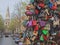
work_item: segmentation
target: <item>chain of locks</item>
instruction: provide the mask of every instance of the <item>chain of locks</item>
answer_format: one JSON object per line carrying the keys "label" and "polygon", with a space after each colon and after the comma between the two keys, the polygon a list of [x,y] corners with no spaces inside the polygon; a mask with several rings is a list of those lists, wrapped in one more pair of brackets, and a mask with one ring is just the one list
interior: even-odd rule
{"label": "chain of locks", "polygon": [[[56,1],[58,0],[31,0],[30,2],[26,7],[26,13],[25,11],[26,16],[30,17],[29,18],[26,23],[26,29],[25,34],[25,38],[31,42],[27,45],[59,45],[60,45],[59,43],[60,41],[59,37],[60,39],[60,14],[58,10],[57,11],[58,7],[57,2]],[[40,43],[41,44],[39,44],[39,43]]]}

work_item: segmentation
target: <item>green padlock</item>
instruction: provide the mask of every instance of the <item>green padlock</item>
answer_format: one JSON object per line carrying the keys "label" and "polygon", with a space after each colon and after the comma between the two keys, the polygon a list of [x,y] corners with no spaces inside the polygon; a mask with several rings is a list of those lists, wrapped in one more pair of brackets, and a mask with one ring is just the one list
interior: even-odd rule
{"label": "green padlock", "polygon": [[42,32],[45,36],[46,35],[48,34],[48,30],[44,30],[46,29],[42,30]]}
{"label": "green padlock", "polygon": [[43,35],[40,36],[40,41],[44,41]]}

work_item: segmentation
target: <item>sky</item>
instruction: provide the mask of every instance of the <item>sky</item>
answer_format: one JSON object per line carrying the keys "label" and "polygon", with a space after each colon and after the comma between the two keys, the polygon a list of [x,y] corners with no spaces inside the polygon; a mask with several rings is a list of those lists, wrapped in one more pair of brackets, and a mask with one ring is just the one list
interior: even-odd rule
{"label": "sky", "polygon": [[14,6],[21,0],[0,0],[0,14],[1,14],[4,19],[5,17],[7,8],[9,5],[10,15],[14,10]]}

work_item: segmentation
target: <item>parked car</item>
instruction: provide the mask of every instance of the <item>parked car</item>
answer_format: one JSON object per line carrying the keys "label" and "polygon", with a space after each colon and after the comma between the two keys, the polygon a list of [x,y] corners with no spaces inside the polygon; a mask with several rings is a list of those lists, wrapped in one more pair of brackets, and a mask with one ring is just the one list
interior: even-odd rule
{"label": "parked car", "polygon": [[19,39],[19,34],[12,34],[12,37],[14,41],[17,36]]}
{"label": "parked car", "polygon": [[9,34],[8,33],[4,33],[5,37],[9,37]]}
{"label": "parked car", "polygon": [[7,35],[6,33],[5,37],[9,37],[8,33]]}
{"label": "parked car", "polygon": [[15,39],[15,43],[18,44],[20,40],[17,36]]}

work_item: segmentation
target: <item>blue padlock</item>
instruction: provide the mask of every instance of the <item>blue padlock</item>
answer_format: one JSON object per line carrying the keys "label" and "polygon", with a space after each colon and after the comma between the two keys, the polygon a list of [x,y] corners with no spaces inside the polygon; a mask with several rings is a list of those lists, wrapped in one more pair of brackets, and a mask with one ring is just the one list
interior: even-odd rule
{"label": "blue padlock", "polygon": [[51,8],[52,8],[53,5],[50,1],[48,5],[50,9]]}

